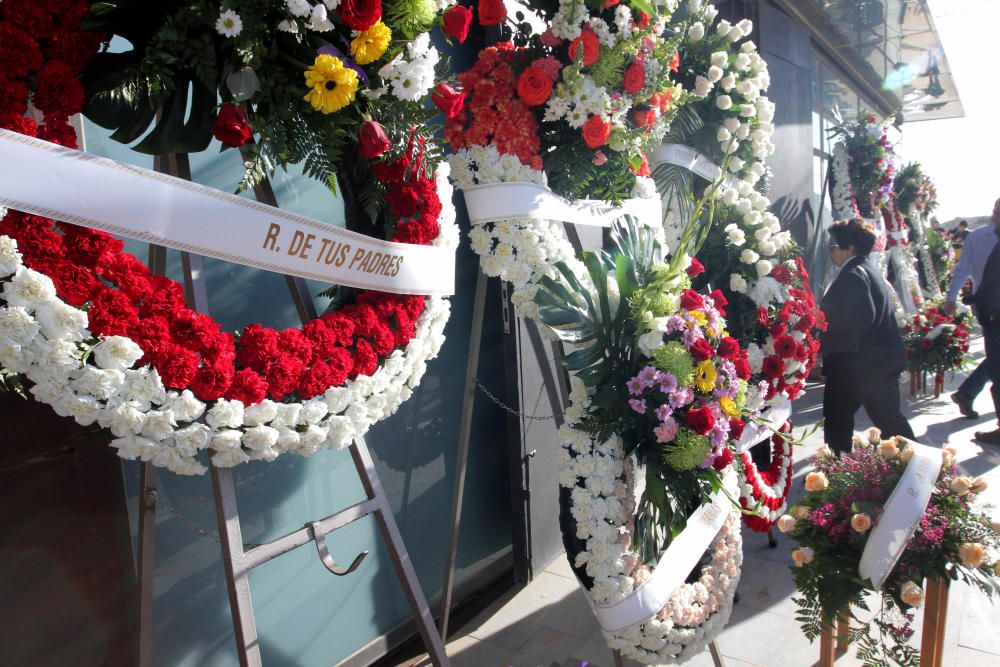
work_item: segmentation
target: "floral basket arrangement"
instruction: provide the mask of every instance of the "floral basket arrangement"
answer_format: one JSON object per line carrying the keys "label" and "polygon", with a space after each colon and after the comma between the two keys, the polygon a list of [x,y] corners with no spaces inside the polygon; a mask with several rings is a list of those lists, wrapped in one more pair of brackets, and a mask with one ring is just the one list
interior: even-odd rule
{"label": "floral basket arrangement", "polygon": [[969,344],[971,316],[968,312],[951,316],[947,315],[937,307],[932,306],[906,320],[901,332],[907,352],[909,369],[912,374],[932,373],[935,377],[935,395],[939,394],[938,385],[943,383],[945,372],[955,372],[970,365],[969,353]]}
{"label": "floral basket arrangement", "polygon": [[[151,462],[181,474],[203,474],[206,451],[215,465],[230,466],[250,460],[272,460],[286,451],[309,455],[324,447],[343,448],[407,399],[440,348],[450,308],[445,297],[354,291],[344,297],[345,305],[299,327],[280,331],[253,323],[236,335],[224,332],[212,318],[187,308],[182,285],[152,273],[109,234],[0,208],[0,374],[6,387],[28,393],[84,426],[96,424],[110,431],[119,456]],[[308,31],[329,33],[322,4],[257,2],[158,6],[151,17],[132,2],[95,5],[87,21],[106,27],[141,24],[146,34],[120,63],[118,111],[129,116],[128,133],[144,130],[154,118],[148,104],[164,105],[146,148],[188,150],[202,146],[204,137],[193,140],[193,126],[212,125],[215,115],[215,87],[206,106],[193,101],[188,128],[176,125],[177,103],[182,118],[190,79],[233,82],[229,65],[215,69],[215,45],[229,58],[247,57],[261,72],[261,83],[245,100],[273,100],[267,66],[284,58],[261,51],[260,30],[276,30],[304,40]],[[17,37],[0,50],[0,71],[13,78],[0,99],[2,127],[71,147],[77,142],[65,118],[81,110],[93,91],[93,78],[86,93],[77,77],[99,45],[99,38],[79,28],[91,5],[81,2],[51,9],[17,1],[0,4],[0,28]],[[390,152],[388,141],[367,142],[360,107],[342,111],[357,123],[341,123],[310,102],[308,111],[297,105],[296,118],[317,114],[363,157],[378,181],[381,233],[394,242],[456,247],[457,237],[446,164],[433,169],[438,153],[410,129],[401,148]],[[167,54],[194,39],[197,45],[187,54],[214,54],[191,71]],[[341,23],[374,13],[370,29],[378,26],[378,0],[372,5],[341,4]],[[288,109],[280,113],[262,103],[248,117],[289,123]],[[41,127],[23,116],[29,102],[45,116]],[[309,74],[301,73],[300,97],[310,95]],[[281,31],[265,9],[284,15]],[[409,46],[394,42],[401,63]],[[373,53],[361,40],[351,53]],[[407,102],[422,108],[426,99],[419,94]],[[216,122],[216,135],[233,136]],[[335,89],[342,74],[329,73]],[[403,114],[400,123],[423,117]],[[126,141],[124,124],[115,137]],[[363,155],[374,144],[382,151]],[[299,10],[310,7],[308,20]]]}
{"label": "floral basket arrangement", "polygon": [[877,588],[858,571],[867,544],[884,519],[883,513],[918,446],[900,437],[882,441],[878,429],[870,429],[864,437],[855,436],[854,451],[836,457],[824,446],[813,460],[814,470],[805,477],[806,494],[777,525],[800,544],[793,552],[793,573],[798,591],[798,617],[807,638],[814,639],[842,613],[859,621],[850,631],[850,641],[857,642],[858,656],[866,664],[920,665],[918,651],[906,643],[912,634],[913,609],[923,604],[925,580],[963,581],[992,596],[998,589],[996,575],[1000,567],[1000,537],[987,516],[973,507],[976,495],[986,489],[986,480],[956,475],[953,449],[946,445],[941,452],[943,463],[931,483],[929,501],[897,562],[892,566],[877,592],[876,608],[872,617],[870,592]]}

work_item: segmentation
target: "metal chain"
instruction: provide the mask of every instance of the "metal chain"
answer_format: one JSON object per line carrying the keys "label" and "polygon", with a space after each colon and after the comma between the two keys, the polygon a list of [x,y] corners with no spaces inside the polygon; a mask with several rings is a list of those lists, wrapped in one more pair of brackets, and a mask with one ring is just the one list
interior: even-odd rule
{"label": "metal chain", "polygon": [[494,403],[509,414],[522,418],[530,420],[541,421],[553,420],[557,418],[557,415],[553,415],[540,417],[519,412],[506,404],[494,395],[477,379],[476,381],[477,387],[482,392]]}

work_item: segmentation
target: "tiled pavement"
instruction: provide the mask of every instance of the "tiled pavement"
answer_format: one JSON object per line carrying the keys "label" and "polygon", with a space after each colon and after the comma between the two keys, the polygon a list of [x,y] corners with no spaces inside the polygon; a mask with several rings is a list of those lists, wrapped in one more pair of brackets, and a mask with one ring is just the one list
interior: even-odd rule
{"label": "tiled pavement", "polygon": [[[454,667],[579,667],[583,662],[592,667],[610,667],[614,662],[584,597],[564,557],[560,557],[523,589],[498,601],[451,637],[446,649]],[[739,589],[740,601],[735,607],[729,624],[716,642],[728,667],[792,667],[816,665],[818,657],[818,643],[810,644],[802,635],[795,620],[794,587],[789,570],[792,542],[781,534],[777,549],[768,548],[767,537],[744,528],[744,565]],[[908,384],[903,385],[905,409],[920,442],[936,446],[947,440],[959,447],[960,467],[969,475],[986,475],[992,485],[984,495],[987,502],[1000,505],[1000,447],[980,446],[971,441],[974,431],[992,429],[995,418],[988,389],[975,402],[981,416],[977,421],[963,418],[948,397],[964,376],[946,378],[946,391],[939,397],[907,397]],[[983,594],[960,585],[952,588],[943,663],[947,667],[1000,667],[1000,611]],[[804,426],[821,418],[822,387],[814,385],[796,404],[796,426]],[[800,492],[808,458],[822,441],[821,432],[813,435],[795,455],[793,493]],[[710,667],[713,663],[707,651],[686,663],[694,667]],[[850,651],[837,659],[837,665],[852,666],[860,664]],[[862,410],[856,427],[860,430],[870,425]],[[976,339],[973,348],[981,357],[981,339]]]}

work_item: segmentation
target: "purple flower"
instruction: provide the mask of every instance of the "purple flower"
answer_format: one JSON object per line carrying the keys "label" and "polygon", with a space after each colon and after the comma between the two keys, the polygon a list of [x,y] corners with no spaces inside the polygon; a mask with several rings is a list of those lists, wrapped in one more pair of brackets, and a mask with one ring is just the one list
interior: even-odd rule
{"label": "purple flower", "polygon": [[672,374],[664,372],[660,376],[659,380],[660,384],[660,391],[665,394],[668,394],[676,389],[677,385],[677,378]]}
{"label": "purple flower", "polygon": [[669,397],[669,403],[675,410],[691,403],[694,398],[694,391],[689,387],[683,386],[677,388]]}
{"label": "purple flower", "polygon": [[640,395],[644,389],[643,384],[638,375],[637,376],[627,381],[627,389],[631,395]]}
{"label": "purple flower", "polygon": [[331,44],[327,44],[317,50],[317,55],[324,54],[331,55],[341,60],[344,65],[354,70],[357,74],[360,81],[367,87],[369,84],[369,80],[363,69],[352,59],[341,52],[338,48]]}
{"label": "purple flower", "polygon": [[659,372],[654,366],[646,366],[641,370],[637,376],[643,384],[645,389],[651,387],[658,382],[658,376]]}
{"label": "purple flower", "polygon": [[640,414],[645,414],[646,410],[646,400],[630,399],[629,404],[632,410]]}
{"label": "purple flower", "polygon": [[666,421],[671,415],[673,411],[669,404],[662,404],[657,407],[655,413],[658,420],[662,422]]}
{"label": "purple flower", "polygon": [[697,329],[686,329],[681,336],[682,341],[686,347],[691,347],[694,343],[698,339],[703,337]]}

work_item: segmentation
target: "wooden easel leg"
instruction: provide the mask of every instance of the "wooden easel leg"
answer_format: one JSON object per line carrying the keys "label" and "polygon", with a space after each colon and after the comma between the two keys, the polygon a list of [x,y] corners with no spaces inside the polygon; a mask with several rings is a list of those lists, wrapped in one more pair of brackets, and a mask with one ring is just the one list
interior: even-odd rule
{"label": "wooden easel leg", "polygon": [[840,652],[844,652],[848,649],[849,643],[850,616],[842,612],[837,616],[837,627],[836,650]]}
{"label": "wooden easel leg", "polygon": [[939,597],[939,611],[937,625],[936,647],[934,667],[942,667],[943,661],[943,656],[944,638],[946,627],[947,614],[949,603],[949,594],[950,590],[948,584],[941,580],[938,584],[940,588]]}
{"label": "wooden easel leg", "polygon": [[708,647],[713,661],[714,667],[725,667],[725,662],[720,650],[718,648],[715,641],[711,641],[713,642],[709,642]]}
{"label": "wooden easel leg", "polygon": [[922,633],[920,646],[921,658],[921,664],[929,667],[933,667],[937,662],[938,625],[940,621],[941,592],[937,581],[930,581],[926,583]]}
{"label": "wooden easel leg", "polygon": [[818,667],[834,667],[836,656],[836,642],[832,623],[831,626],[823,629],[820,639],[820,655]]}
{"label": "wooden easel leg", "polygon": [[624,660],[620,651],[616,649],[612,651],[613,658],[615,667],[624,667]]}

